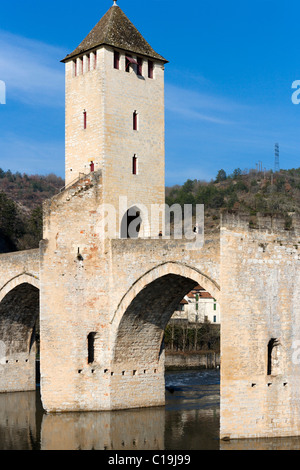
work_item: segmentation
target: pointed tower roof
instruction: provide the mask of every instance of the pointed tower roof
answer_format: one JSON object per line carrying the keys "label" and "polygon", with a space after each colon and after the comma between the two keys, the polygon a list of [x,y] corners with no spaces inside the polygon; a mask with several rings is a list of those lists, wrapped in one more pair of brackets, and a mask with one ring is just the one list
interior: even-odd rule
{"label": "pointed tower roof", "polygon": [[98,23],[76,49],[65,57],[61,62],[65,62],[102,45],[106,45],[121,49],[130,52],[142,55],[165,62],[169,62],[153,50],[151,46],[147,42],[123,12],[119,6],[118,7],[114,1],[114,4],[107,12]]}

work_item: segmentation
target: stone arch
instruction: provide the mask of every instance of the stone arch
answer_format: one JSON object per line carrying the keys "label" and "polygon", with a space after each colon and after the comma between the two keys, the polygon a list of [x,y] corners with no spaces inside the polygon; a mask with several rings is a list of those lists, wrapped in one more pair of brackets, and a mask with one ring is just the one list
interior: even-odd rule
{"label": "stone arch", "polygon": [[30,354],[34,340],[34,329],[39,316],[39,289],[31,283],[25,282],[20,282],[13,288],[1,299],[0,306],[0,340],[5,343],[10,354],[17,354],[19,353]]}
{"label": "stone arch", "polygon": [[220,289],[217,283],[198,269],[176,262],[166,262],[152,269],[138,279],[123,297],[112,320],[112,362],[117,363],[135,361],[158,362],[161,344],[165,328],[174,311],[182,298],[197,285],[200,285],[218,300],[220,296]]}
{"label": "stone arch", "polygon": [[[36,330],[38,325],[39,313],[39,289],[31,276],[21,276],[9,282],[1,292],[0,313],[0,339],[2,346],[2,355],[0,359],[1,369],[0,392],[9,392],[30,390],[34,390],[36,386]],[[21,282],[29,280],[31,282]]]}
{"label": "stone arch", "polygon": [[0,290],[0,303],[8,293],[16,287],[21,284],[29,284],[38,289],[40,288],[40,285],[39,280],[35,275],[28,273],[22,273],[16,276],[15,276],[3,285]]}

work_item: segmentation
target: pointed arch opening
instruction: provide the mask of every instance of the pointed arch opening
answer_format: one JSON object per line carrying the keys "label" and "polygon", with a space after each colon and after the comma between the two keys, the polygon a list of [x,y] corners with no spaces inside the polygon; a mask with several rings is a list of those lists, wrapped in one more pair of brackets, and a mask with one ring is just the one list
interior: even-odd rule
{"label": "pointed arch opening", "polygon": [[162,347],[164,331],[168,322],[182,298],[198,284],[194,280],[173,274],[169,274],[153,281],[149,284],[134,298],[124,314],[120,323],[117,334],[114,352],[114,362],[121,363],[131,360],[138,363],[157,363],[162,355]]}
{"label": "pointed arch opening", "polygon": [[142,221],[141,212],[137,206],[134,206],[127,210],[127,211],[124,215],[121,222],[120,233],[120,238],[125,239],[133,239],[138,238],[140,233]]}
{"label": "pointed arch opening", "polygon": [[[119,362],[125,358],[134,357],[139,352],[143,358],[150,354],[152,359],[159,357],[165,328],[181,300],[194,288],[200,284],[214,299],[218,300],[220,295],[220,288],[217,283],[200,271],[183,264],[175,262],[166,262],[152,269],[139,278],[132,286],[122,299],[112,319],[112,325],[115,332],[115,340],[112,360]],[[152,347],[147,347],[150,340]],[[151,341],[155,336],[155,342]]]}
{"label": "pointed arch opening", "polygon": [[198,286],[200,282],[209,288],[215,299],[219,296],[219,288],[216,283],[200,272],[179,263],[165,263],[149,271],[137,281],[122,299],[112,319],[113,343],[111,355],[111,369],[116,375],[120,375],[129,392],[125,399],[119,395],[118,384],[111,382],[111,402],[114,409],[154,406],[165,406],[165,375],[166,343],[165,338],[166,328],[178,305],[185,296]]}
{"label": "pointed arch opening", "polygon": [[34,390],[38,381],[39,372],[37,359],[39,352],[39,289],[31,284],[25,282],[18,285],[8,292],[2,299],[0,303],[0,338],[1,342],[4,346],[3,355],[0,362],[1,373],[2,379],[0,385],[0,391],[23,391]]}

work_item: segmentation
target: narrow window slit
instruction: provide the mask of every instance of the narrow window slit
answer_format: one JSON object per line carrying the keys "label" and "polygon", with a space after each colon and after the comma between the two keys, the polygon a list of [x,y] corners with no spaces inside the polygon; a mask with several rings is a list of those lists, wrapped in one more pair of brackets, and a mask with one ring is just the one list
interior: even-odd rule
{"label": "narrow window slit", "polygon": [[138,160],[136,155],[134,155],[132,161],[132,173],[133,175],[137,175],[138,169]]}
{"label": "narrow window slit", "polygon": [[137,131],[138,129],[138,115],[137,111],[134,111],[133,116],[133,130]]}
{"label": "narrow window slit", "polygon": [[152,61],[150,60],[148,60],[148,78],[153,79],[153,75],[154,65]]}
{"label": "narrow window slit", "polygon": [[114,67],[115,69],[119,69],[120,67],[120,53],[118,51],[114,51]]}
{"label": "narrow window slit", "polygon": [[90,332],[88,335],[87,339],[88,343],[88,363],[90,364],[94,362],[95,360],[95,338],[97,333],[95,332]]}

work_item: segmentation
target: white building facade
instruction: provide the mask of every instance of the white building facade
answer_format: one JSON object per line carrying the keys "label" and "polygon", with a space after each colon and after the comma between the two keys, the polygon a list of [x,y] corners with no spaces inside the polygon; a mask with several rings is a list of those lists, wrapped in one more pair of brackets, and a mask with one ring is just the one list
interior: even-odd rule
{"label": "white building facade", "polygon": [[189,293],[188,293],[180,303],[177,309],[173,314],[172,319],[176,319],[187,320],[190,322],[202,323],[207,322],[215,324],[221,324],[220,311],[220,306],[216,300],[206,291],[200,286],[197,286]]}

